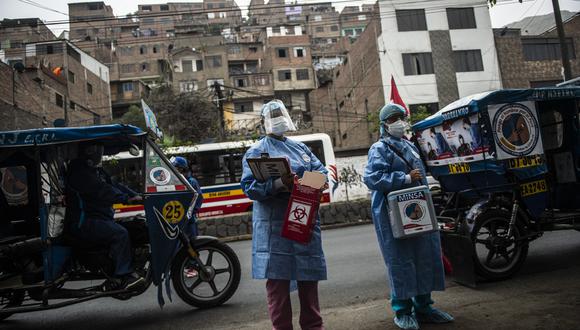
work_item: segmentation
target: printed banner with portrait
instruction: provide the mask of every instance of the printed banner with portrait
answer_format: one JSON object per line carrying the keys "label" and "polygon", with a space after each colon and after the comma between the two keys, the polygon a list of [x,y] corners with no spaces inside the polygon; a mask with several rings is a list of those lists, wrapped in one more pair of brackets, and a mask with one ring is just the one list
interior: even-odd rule
{"label": "printed banner with portrait", "polygon": [[432,127],[416,133],[421,149],[429,166],[438,166],[456,163],[464,163],[482,160],[486,158],[492,158],[489,154],[489,141],[482,134],[477,113],[473,115],[446,121],[441,126]]}
{"label": "printed banner with portrait", "polygon": [[543,149],[538,118],[534,101],[526,101],[525,102],[502,104],[489,105],[488,107],[497,155],[497,159],[502,160],[535,155],[543,153]]}

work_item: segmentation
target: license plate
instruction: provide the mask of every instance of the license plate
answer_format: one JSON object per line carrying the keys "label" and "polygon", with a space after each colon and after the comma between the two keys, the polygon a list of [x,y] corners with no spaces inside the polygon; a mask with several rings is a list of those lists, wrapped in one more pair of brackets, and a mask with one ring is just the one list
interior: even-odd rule
{"label": "license plate", "polygon": [[455,174],[466,173],[470,172],[470,167],[468,163],[458,163],[454,164],[448,164],[450,174]]}
{"label": "license plate", "polygon": [[521,196],[524,197],[544,192],[548,191],[547,190],[547,185],[545,180],[537,180],[539,181],[535,181],[523,184],[520,185]]}
{"label": "license plate", "polygon": [[543,164],[543,160],[541,156],[539,155],[535,155],[537,156],[527,156],[518,158],[510,159],[508,160],[508,164],[509,168],[524,168],[538,166]]}

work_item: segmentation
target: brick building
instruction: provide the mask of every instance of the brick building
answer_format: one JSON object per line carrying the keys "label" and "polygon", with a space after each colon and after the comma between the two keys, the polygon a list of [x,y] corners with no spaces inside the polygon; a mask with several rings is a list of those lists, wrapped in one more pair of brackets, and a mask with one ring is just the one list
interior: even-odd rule
{"label": "brick building", "polygon": [[56,36],[44,25],[42,21],[37,18],[25,18],[23,19],[5,19],[0,22],[0,61],[8,64],[12,66],[17,63],[23,63],[25,56],[24,51],[26,43],[44,41],[55,40]]}
{"label": "brick building", "polygon": [[[52,126],[55,120],[62,119],[68,126],[76,126],[111,122],[112,117],[109,82],[109,69],[85,52],[66,40],[55,40],[54,36],[39,19],[3,20],[0,32],[0,40],[4,41],[4,46],[0,54],[0,59],[9,65],[3,67],[3,76],[11,78],[0,81],[4,93],[2,98],[3,108],[22,115],[29,127]],[[14,128],[20,128],[19,118],[14,118]],[[5,88],[15,88],[11,93],[6,93]]]}
{"label": "brick building", "polygon": [[[560,43],[555,26],[537,34],[522,36],[521,30],[508,28],[494,29],[495,42],[498,55],[502,81],[504,88],[523,88],[553,86],[563,81]],[[577,13],[564,22],[564,27],[566,38],[567,49],[570,61],[573,78],[580,76],[580,59],[576,58],[580,51],[580,14]]]}
{"label": "brick building", "polygon": [[339,16],[340,27],[341,31],[341,35],[355,39],[360,35],[361,35],[369,21],[372,17],[374,9],[374,5],[370,4],[362,4],[362,10],[357,6],[348,6],[344,7]]}
{"label": "brick building", "polygon": [[313,131],[324,132],[330,135],[336,150],[341,151],[356,149],[367,149],[376,139],[376,135],[373,131],[375,124],[368,120],[370,114],[374,113],[384,104],[385,100],[379,57],[379,48],[377,44],[377,37],[382,32],[379,18],[373,18],[349,49],[342,64],[333,68],[330,80],[311,92],[309,96],[312,110]]}

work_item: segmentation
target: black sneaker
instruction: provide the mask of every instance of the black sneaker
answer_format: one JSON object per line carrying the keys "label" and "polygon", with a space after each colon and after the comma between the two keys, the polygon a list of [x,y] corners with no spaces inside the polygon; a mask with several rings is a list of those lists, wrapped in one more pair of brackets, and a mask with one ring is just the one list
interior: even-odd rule
{"label": "black sneaker", "polygon": [[145,284],[145,279],[137,274],[137,273],[133,272],[133,273],[128,274],[123,277],[123,289],[128,290],[134,290],[139,288],[143,285]]}

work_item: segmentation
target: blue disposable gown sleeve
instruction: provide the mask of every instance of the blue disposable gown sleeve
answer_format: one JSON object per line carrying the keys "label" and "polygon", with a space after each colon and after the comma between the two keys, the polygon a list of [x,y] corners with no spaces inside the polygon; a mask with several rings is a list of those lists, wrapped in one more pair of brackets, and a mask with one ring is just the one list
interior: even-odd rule
{"label": "blue disposable gown sleeve", "polygon": [[272,197],[276,194],[276,190],[274,188],[274,179],[270,178],[264,182],[259,182],[254,176],[247,162],[247,158],[253,158],[260,157],[260,153],[250,148],[244,157],[242,161],[243,167],[243,171],[241,181],[241,187],[244,192],[251,200],[260,201],[265,200]]}
{"label": "blue disposable gown sleeve", "polygon": [[195,178],[189,176],[188,181],[194,189],[198,194],[198,199],[197,197],[196,203],[194,207],[194,212],[198,212],[201,207],[203,203],[203,197],[201,188],[198,182]]}
{"label": "blue disposable gown sleeve", "polygon": [[377,191],[389,192],[399,190],[405,187],[406,172],[394,169],[391,163],[394,158],[391,151],[387,148],[380,148],[375,145],[373,145],[369,151],[368,157],[368,161],[363,179],[364,182],[369,189]]}

